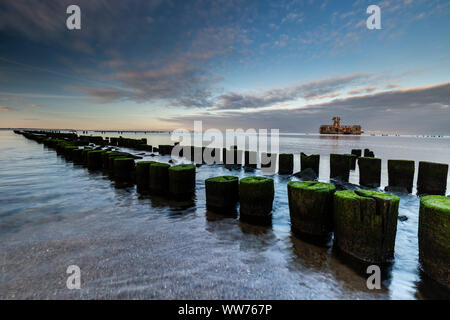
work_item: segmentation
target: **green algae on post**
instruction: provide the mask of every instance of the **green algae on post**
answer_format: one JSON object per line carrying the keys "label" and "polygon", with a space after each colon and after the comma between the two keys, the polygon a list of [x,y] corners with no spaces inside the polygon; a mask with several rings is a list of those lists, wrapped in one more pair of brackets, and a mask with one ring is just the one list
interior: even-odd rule
{"label": "green algae on post", "polygon": [[414,177],[415,165],[414,161],[410,160],[388,160],[388,185],[387,190],[398,188],[404,188],[407,192],[412,193],[413,183]]}
{"label": "green algae on post", "polygon": [[132,182],[134,177],[135,166],[135,162],[134,159],[130,158],[121,158],[119,157],[114,159],[114,178],[116,182]]}
{"label": "green algae on post", "polygon": [[279,154],[279,171],[278,169],[279,174],[292,174],[293,172],[293,166],[294,158],[293,154]]}
{"label": "green algae on post", "polygon": [[381,178],[381,159],[377,158],[365,157],[361,157],[358,159],[359,173],[359,185],[372,188],[376,188],[380,186]]}
{"label": "green algae on post", "polygon": [[152,164],[151,163],[150,168],[149,189],[151,193],[156,194],[162,195],[166,195],[168,191],[169,187],[169,181],[168,170],[171,166],[169,164],[156,162]]}
{"label": "green algae on post", "polygon": [[421,161],[419,163],[419,167],[417,185],[417,193],[420,195],[445,195],[446,191],[447,184],[448,168],[448,164],[434,163]]}
{"label": "green algae on post", "polygon": [[102,168],[102,154],[106,152],[107,151],[101,150],[92,150],[87,153],[88,167],[91,170],[98,170]]}
{"label": "green algae on post", "polygon": [[335,192],[334,197],[334,226],[335,244],[342,251],[351,256],[365,262],[374,263],[385,263],[393,259],[396,233],[399,203],[400,199],[396,195],[368,190],[359,189],[355,191],[349,190]]}
{"label": "green algae on post", "polygon": [[239,186],[240,212],[240,219],[242,220],[260,224],[271,224],[271,214],[274,196],[274,183],[273,179],[259,176],[241,178]]}
{"label": "green algae on post", "polygon": [[223,214],[230,213],[234,213],[236,209],[236,205],[238,201],[239,197],[239,178],[234,176],[221,176],[217,177],[209,178],[205,180],[206,198],[206,204],[208,209],[214,212],[223,213]]}
{"label": "green algae on post", "polygon": [[295,234],[302,235],[312,236],[316,238],[323,238],[325,241],[330,239],[333,228],[333,197],[336,190],[335,186],[331,184],[314,181],[292,181],[288,183],[288,196],[291,225],[291,229]]}
{"label": "green algae on post", "polygon": [[72,159],[75,164],[83,164],[83,149],[76,148],[78,149],[72,149]]}
{"label": "green algae on post", "polygon": [[193,195],[195,192],[196,166],[191,164],[181,164],[173,166],[168,169],[169,183],[169,191],[171,196],[178,198],[188,197]]}
{"label": "green algae on post", "polygon": [[450,197],[435,195],[421,197],[420,203],[418,236],[419,244],[419,258],[423,271],[434,280],[446,287],[450,290],[450,201]]}

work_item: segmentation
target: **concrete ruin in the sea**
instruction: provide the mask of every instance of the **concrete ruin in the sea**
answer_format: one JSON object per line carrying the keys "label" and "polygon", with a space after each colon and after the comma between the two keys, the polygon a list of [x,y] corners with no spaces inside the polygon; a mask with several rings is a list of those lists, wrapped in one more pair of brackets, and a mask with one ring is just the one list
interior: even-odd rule
{"label": "concrete ruin in the sea", "polygon": [[340,117],[333,117],[333,124],[331,125],[321,125],[320,128],[320,134],[355,134],[359,135],[359,134],[363,133],[362,129],[360,125],[345,126],[341,126],[340,123]]}

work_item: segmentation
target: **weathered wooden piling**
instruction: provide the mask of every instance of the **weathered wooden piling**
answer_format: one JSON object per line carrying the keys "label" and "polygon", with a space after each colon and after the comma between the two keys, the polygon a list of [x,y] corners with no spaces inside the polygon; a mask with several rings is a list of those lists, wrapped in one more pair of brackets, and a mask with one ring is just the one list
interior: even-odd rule
{"label": "weathered wooden piling", "polygon": [[187,198],[195,194],[195,189],[196,169],[195,165],[189,164],[182,164],[173,166],[168,169],[169,183],[169,191],[171,196],[177,198]]}
{"label": "weathered wooden piling", "polygon": [[337,191],[334,196],[334,226],[335,244],[342,251],[362,261],[372,263],[383,263],[387,262],[393,258],[397,226],[398,210],[400,198],[396,196],[386,193],[360,189],[355,191],[349,190]]}
{"label": "weathered wooden piling", "polygon": [[351,164],[351,159],[348,155],[344,154],[330,154],[330,178],[335,179],[339,179],[345,182],[348,182]]}
{"label": "weathered wooden piling", "polygon": [[83,164],[83,149],[76,148],[78,149],[72,149],[72,159],[75,164]]}
{"label": "weathered wooden piling", "polygon": [[88,169],[93,170],[100,170],[102,167],[102,154],[106,152],[103,150],[92,150],[87,153],[87,155]]}
{"label": "weathered wooden piling", "polygon": [[168,170],[170,167],[170,165],[165,163],[159,163],[157,162],[150,165],[150,172],[149,187],[151,193],[155,194],[164,195],[168,193],[169,185],[169,179]]}
{"label": "weathered wooden piling", "polygon": [[239,178],[234,176],[221,176],[217,177],[209,178],[205,180],[206,198],[206,204],[208,209],[212,211],[224,214],[229,213],[234,213],[236,209],[236,205],[239,199]]}
{"label": "weathered wooden piling", "polygon": [[300,159],[301,171],[303,171],[307,169],[311,169],[315,172],[318,177],[319,175],[320,155],[316,154],[312,155],[309,155],[309,156],[302,152],[300,155]]}
{"label": "weathered wooden piling", "polygon": [[381,182],[381,163],[382,165],[381,159],[377,158],[367,157],[361,157],[358,159],[359,173],[359,184],[366,187],[375,188],[379,187]]}
{"label": "weathered wooden piling", "polygon": [[413,183],[414,177],[415,165],[414,161],[410,160],[388,160],[388,186],[385,190],[393,190],[405,188],[407,192],[412,193]]}
{"label": "weathered wooden piling", "polygon": [[423,196],[420,201],[419,220],[418,234],[419,244],[419,259],[424,272],[433,279],[450,290],[450,197],[435,195]]}
{"label": "weathered wooden piling", "polygon": [[159,154],[162,155],[170,155],[172,151],[173,147],[173,145],[159,145]]}
{"label": "weathered wooden piling", "polygon": [[296,235],[305,235],[320,240],[329,241],[333,228],[333,206],[334,194],[336,190],[335,186],[331,184],[314,181],[292,181],[288,183],[288,194],[291,229]]}
{"label": "weathered wooden piling", "polygon": [[274,183],[273,179],[264,177],[255,176],[241,179],[239,186],[240,212],[240,220],[251,222],[253,223],[266,225],[271,223],[271,214],[274,195]]}
{"label": "weathered wooden piling", "polygon": [[420,195],[445,195],[446,191],[447,184],[448,168],[449,168],[448,164],[435,163],[429,162],[419,161],[419,167],[417,185],[417,193]]}
{"label": "weathered wooden piling", "polygon": [[246,150],[244,154],[245,162],[245,167],[255,169],[257,168],[257,152],[253,151],[250,151]]}
{"label": "weathered wooden piling", "polygon": [[358,158],[362,156],[362,150],[360,149],[352,149],[351,152],[351,154],[356,155]]}
{"label": "weathered wooden piling", "polygon": [[92,151],[92,149],[91,148],[87,148],[85,147],[82,152],[83,162],[83,164],[87,166],[88,164],[88,152]]}
{"label": "weathered wooden piling", "polygon": [[136,179],[137,191],[141,193],[145,193],[149,191],[150,168],[151,163],[152,164],[156,162],[155,161],[141,161],[136,163]]}
{"label": "weathered wooden piling", "polygon": [[294,158],[293,154],[279,154],[279,166],[278,173],[281,174],[292,174],[293,172]]}
{"label": "weathered wooden piling", "polygon": [[129,183],[133,182],[135,170],[135,163],[134,159],[130,158],[121,158],[119,157],[114,159],[114,178],[116,182],[121,183]]}
{"label": "weathered wooden piling", "polygon": [[356,162],[358,158],[356,155],[352,154],[344,154],[349,157],[350,163],[350,170],[355,170],[356,168]]}
{"label": "weathered wooden piling", "polygon": [[[130,156],[126,153],[120,152],[109,152],[111,153],[107,153],[108,169],[111,174],[114,174],[114,159],[119,158],[127,158]],[[106,159],[105,160],[106,162]],[[106,167],[106,164],[105,165]]]}

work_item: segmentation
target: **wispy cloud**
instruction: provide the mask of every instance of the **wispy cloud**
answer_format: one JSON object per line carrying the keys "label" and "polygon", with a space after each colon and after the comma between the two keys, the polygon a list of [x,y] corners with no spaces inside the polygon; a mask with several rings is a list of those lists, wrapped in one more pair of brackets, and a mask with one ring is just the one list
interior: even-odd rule
{"label": "wispy cloud", "polygon": [[6,112],[15,111],[15,109],[5,106],[1,106],[0,104],[0,111]]}
{"label": "wispy cloud", "polygon": [[[339,115],[348,124],[361,124],[365,130],[382,130],[414,133],[418,132],[450,133],[448,125],[450,121],[450,82],[437,85],[394,90],[340,99],[335,99],[326,103],[302,105],[294,108],[281,107],[273,110],[258,110],[245,112],[237,110],[228,111],[217,114],[205,113],[197,115],[167,118],[160,119],[184,127],[190,127],[194,120],[204,120],[204,127],[214,127],[223,129],[230,125],[235,128],[239,127],[246,128],[277,128],[285,132],[317,132],[319,126],[325,123],[334,116]],[[429,123],[433,123],[432,128]]]}
{"label": "wispy cloud", "polygon": [[219,97],[218,102],[215,109],[222,110],[242,109],[253,108],[262,108],[289,101],[292,101],[301,98],[307,100],[313,100],[327,97],[336,97],[338,91],[348,86],[363,83],[369,80],[372,75],[368,73],[360,73],[343,76],[340,76],[302,83],[296,86],[281,88],[269,89],[259,93],[246,93],[248,94],[230,92]]}

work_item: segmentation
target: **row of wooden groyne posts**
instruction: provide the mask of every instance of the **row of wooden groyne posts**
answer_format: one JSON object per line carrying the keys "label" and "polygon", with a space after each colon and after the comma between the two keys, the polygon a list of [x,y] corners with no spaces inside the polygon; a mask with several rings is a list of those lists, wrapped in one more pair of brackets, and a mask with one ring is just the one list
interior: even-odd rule
{"label": "row of wooden groyne posts", "polygon": [[[342,252],[365,263],[384,264],[393,260],[400,198],[394,194],[365,189],[338,191],[333,184],[310,180],[306,181],[292,181],[287,184],[291,227],[294,234],[321,242],[331,241],[334,232],[334,245]],[[169,196],[178,199],[184,199],[194,196],[196,180],[196,164],[172,165],[154,161],[135,161],[136,157],[128,153],[103,150],[100,146],[114,145],[149,151],[157,151],[161,154],[170,154],[174,146],[161,145],[156,149],[142,140],[119,138],[112,138],[107,142],[101,137],[78,136],[74,134],[47,132],[14,131],[19,134],[55,149],[58,154],[77,164],[84,164],[91,170],[108,170],[117,184],[136,184],[139,192]],[[419,245],[419,257],[422,269],[427,275],[450,290],[450,196],[445,196],[447,181],[448,165],[420,161],[417,187],[418,193],[422,196],[420,200],[418,237]],[[205,179],[207,209],[222,214],[234,214],[239,202],[239,220],[257,224],[270,224],[274,193],[274,179],[262,176],[252,176],[240,179],[234,176],[222,176]],[[349,171],[359,165],[361,186],[373,188],[380,186],[381,159],[375,158],[373,152],[366,150],[363,158],[361,150],[352,150],[352,154],[330,154],[330,177],[348,182]],[[400,160],[388,160],[389,190],[406,190],[411,193],[414,174],[414,161]],[[301,154],[302,173],[309,171],[318,176],[320,155],[309,156]],[[293,154],[279,154],[279,174],[293,173]],[[223,156],[230,152],[233,165],[235,165],[239,149],[223,150]],[[245,150],[246,165],[253,155]],[[251,160],[252,166],[256,167],[256,162]],[[270,166],[262,160],[264,167]]]}

